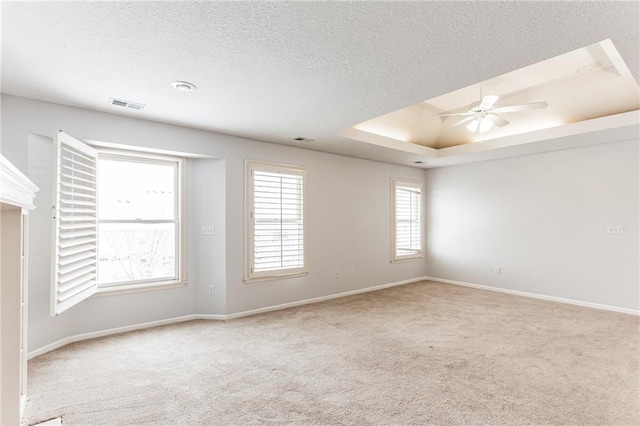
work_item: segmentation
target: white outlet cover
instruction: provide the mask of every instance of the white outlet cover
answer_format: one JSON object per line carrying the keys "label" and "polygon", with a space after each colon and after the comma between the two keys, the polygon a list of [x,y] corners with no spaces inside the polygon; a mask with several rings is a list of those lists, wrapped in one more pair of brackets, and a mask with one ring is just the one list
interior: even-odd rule
{"label": "white outlet cover", "polygon": [[620,225],[611,225],[607,226],[607,234],[612,234],[620,235],[624,234],[624,226]]}

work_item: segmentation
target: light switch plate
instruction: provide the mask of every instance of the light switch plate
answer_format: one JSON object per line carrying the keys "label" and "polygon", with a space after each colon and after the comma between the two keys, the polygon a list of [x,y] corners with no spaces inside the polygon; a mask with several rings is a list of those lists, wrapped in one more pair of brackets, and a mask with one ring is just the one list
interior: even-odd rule
{"label": "light switch plate", "polygon": [[205,225],[207,226],[202,226],[202,235],[205,236],[211,236],[215,235],[215,227],[210,225]]}

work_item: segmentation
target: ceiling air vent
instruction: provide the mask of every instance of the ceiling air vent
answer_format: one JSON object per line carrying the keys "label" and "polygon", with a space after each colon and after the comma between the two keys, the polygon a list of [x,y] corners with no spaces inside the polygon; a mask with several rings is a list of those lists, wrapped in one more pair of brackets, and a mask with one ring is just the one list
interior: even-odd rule
{"label": "ceiling air vent", "polygon": [[314,141],[316,140],[302,137],[297,137],[293,140],[300,142],[308,142],[306,143],[316,142]]}
{"label": "ceiling air vent", "polygon": [[128,108],[136,110],[141,110],[146,106],[143,104],[137,103],[118,99],[112,98],[110,98],[110,104],[116,106]]}

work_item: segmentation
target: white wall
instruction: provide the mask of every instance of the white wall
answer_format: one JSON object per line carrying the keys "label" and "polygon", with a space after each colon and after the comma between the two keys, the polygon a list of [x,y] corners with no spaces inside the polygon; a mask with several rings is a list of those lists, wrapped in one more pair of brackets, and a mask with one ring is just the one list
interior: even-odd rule
{"label": "white wall", "polygon": [[[195,313],[223,315],[430,275],[448,279],[632,309],[639,309],[638,140],[424,171],[415,169],[257,141],[2,95],[2,153],[41,187],[36,200],[37,209],[30,214],[30,277],[29,352],[68,336]],[[185,288],[93,298],[54,318],[49,317],[49,289],[51,230],[51,136],[59,129],[82,139],[185,152],[215,157],[188,161],[188,284]],[[243,220],[244,162],[245,158],[306,166],[308,175],[309,273],[306,277],[249,284],[243,282],[244,231]],[[390,177],[425,181],[427,240],[427,260],[390,264]],[[606,225],[625,225],[624,236],[606,235]],[[216,237],[200,236],[201,225],[215,225]],[[206,292],[209,285],[216,286],[213,297]],[[494,266],[502,267],[502,274],[494,275]],[[342,270],[342,279],[336,279],[336,269]]]}
{"label": "white wall", "polygon": [[[452,280],[638,310],[640,306],[639,279],[639,140],[633,140],[541,154],[431,170],[427,170],[427,275]],[[625,235],[607,235],[607,225],[624,225]],[[494,274],[494,266],[501,266],[502,274]]]}
{"label": "white wall", "polygon": [[[424,181],[424,170],[358,159],[293,147],[254,141],[197,130],[2,95],[2,153],[42,188],[35,201],[37,208],[30,221],[31,231],[30,276],[29,352],[68,336],[194,313],[226,314],[238,312],[420,277],[424,275],[426,261],[390,264],[390,177]],[[217,160],[190,160],[188,168],[189,238],[189,284],[184,288],[123,295],[91,298],[56,318],[49,318],[49,291],[51,206],[50,139],[59,128],[79,139],[178,151],[221,158]],[[257,160],[295,164],[307,167],[308,191],[309,274],[305,277],[249,284],[243,283],[244,229],[243,220],[244,162],[246,158]],[[204,237],[199,234],[202,225],[215,225],[216,237]],[[207,286],[216,285],[215,295],[208,296]],[[336,279],[336,269],[342,269],[342,279]],[[347,272],[352,268],[356,271],[353,277]]]}
{"label": "white wall", "polygon": [[[193,172],[188,178],[189,184],[193,191],[188,204],[189,221],[195,226],[212,225],[215,229],[215,236],[201,236],[201,229],[195,229],[189,249],[194,252],[187,255],[190,260],[188,267],[189,280],[198,284],[195,288],[195,312],[202,314],[218,314],[226,312],[226,239],[225,194],[226,188],[225,159],[199,159],[194,161],[190,160],[193,166],[189,169]],[[209,295],[208,289],[210,285],[214,285],[214,296]]]}

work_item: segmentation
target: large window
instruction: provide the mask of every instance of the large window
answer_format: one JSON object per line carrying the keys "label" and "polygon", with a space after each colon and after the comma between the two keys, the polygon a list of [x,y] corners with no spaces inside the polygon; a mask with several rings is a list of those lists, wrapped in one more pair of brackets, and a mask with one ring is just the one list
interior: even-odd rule
{"label": "large window", "polygon": [[246,237],[246,281],[301,275],[306,273],[306,246],[304,194],[305,180],[305,169],[300,167],[263,163],[248,161],[246,165],[247,172],[245,193],[246,197]]}
{"label": "large window", "polygon": [[417,259],[423,257],[422,239],[422,220],[421,197],[422,187],[420,182],[405,181],[396,179],[392,179],[392,213],[393,217],[392,248],[392,262],[399,261]]}
{"label": "large window", "polygon": [[166,157],[143,157],[99,152],[98,159],[98,287],[108,287],[150,282],[178,281],[180,274],[179,249],[180,245],[180,160]]}
{"label": "large window", "polygon": [[55,189],[52,288],[51,314],[55,316],[97,292],[132,291],[184,284],[184,233],[182,193],[184,158],[124,151],[97,150],[59,131],[55,139],[56,185]]}

